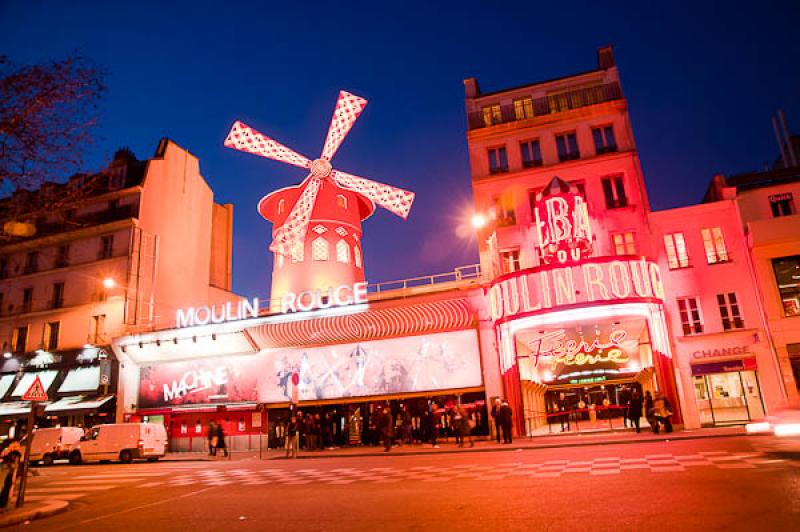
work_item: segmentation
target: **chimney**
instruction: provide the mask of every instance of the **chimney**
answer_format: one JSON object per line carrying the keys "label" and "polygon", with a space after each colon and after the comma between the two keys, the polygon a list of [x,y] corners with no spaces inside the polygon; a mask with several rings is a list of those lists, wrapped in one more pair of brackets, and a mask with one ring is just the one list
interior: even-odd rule
{"label": "chimney", "polygon": [[478,97],[480,94],[480,90],[476,78],[471,77],[464,80],[465,92],[465,97],[468,99],[472,99]]}
{"label": "chimney", "polygon": [[615,61],[613,53],[612,45],[608,45],[599,48],[597,53],[598,57],[598,68],[603,69],[608,69],[615,66]]}

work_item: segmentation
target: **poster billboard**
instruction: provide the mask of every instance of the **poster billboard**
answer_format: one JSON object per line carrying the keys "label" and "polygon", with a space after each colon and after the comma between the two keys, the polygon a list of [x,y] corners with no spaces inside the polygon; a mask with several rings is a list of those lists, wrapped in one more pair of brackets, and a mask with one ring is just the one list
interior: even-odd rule
{"label": "poster billboard", "polygon": [[430,391],[481,386],[482,378],[477,333],[473,330],[451,332],[320,347],[268,350],[252,355],[202,359],[146,366],[141,369],[139,407],[146,408],[176,405],[245,402],[277,403],[290,401],[294,394],[300,401],[323,400]]}

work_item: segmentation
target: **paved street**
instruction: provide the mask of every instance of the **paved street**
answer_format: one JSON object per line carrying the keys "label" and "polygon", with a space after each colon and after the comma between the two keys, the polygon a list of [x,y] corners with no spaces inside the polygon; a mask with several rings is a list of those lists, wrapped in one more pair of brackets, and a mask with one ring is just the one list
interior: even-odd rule
{"label": "paved street", "polygon": [[260,461],[256,459],[91,465],[41,468],[29,485],[28,500],[55,498],[71,501],[70,511],[28,525],[29,530],[141,530],[155,526],[160,530],[377,530],[515,530],[620,529],[787,530],[800,528],[800,462],[755,453],[746,437],[664,442],[482,453]]}

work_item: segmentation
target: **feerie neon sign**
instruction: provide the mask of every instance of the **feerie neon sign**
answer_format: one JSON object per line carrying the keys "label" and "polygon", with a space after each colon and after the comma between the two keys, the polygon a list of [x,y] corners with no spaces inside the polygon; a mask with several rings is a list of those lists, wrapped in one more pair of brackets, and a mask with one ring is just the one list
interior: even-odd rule
{"label": "feerie neon sign", "polygon": [[557,267],[549,266],[526,269],[504,277],[494,283],[489,289],[491,315],[494,322],[522,315],[550,310],[558,307],[597,302],[615,302],[648,299],[663,300],[664,291],[661,274],[657,264],[645,259],[629,260],[590,259],[578,265]]}
{"label": "feerie neon sign", "polygon": [[306,290],[298,293],[288,292],[281,297],[281,312],[284,313],[322,309],[365,303],[367,302],[367,282],[358,282],[351,285],[342,285],[330,288],[324,292],[320,290]]}
{"label": "feerie neon sign", "polygon": [[259,302],[258,298],[254,298],[250,301],[243,299],[234,305],[230,302],[217,305],[193,307],[178,310],[176,316],[176,323],[178,328],[187,327],[198,325],[205,325],[211,323],[221,323],[225,322],[258,317],[259,309]]}
{"label": "feerie neon sign", "polygon": [[599,338],[595,338],[591,343],[581,340],[568,339],[565,330],[561,329],[544,334],[530,343],[534,363],[537,367],[540,357],[552,357],[551,364],[551,369],[555,370],[558,365],[579,366],[608,362],[623,364],[628,362],[629,358],[621,348],[627,336],[627,332],[623,330],[614,330],[609,333],[607,342],[601,342]]}

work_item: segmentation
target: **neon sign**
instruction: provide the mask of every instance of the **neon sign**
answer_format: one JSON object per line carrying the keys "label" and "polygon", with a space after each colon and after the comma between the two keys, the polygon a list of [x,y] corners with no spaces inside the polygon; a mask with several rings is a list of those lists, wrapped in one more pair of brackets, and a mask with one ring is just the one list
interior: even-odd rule
{"label": "neon sign", "polygon": [[243,299],[238,302],[235,307],[230,301],[220,305],[189,307],[185,309],[178,309],[176,315],[176,328],[189,327],[199,325],[206,325],[210,323],[221,323],[225,322],[251,318],[257,318],[259,313],[259,302],[258,298],[254,298],[250,301]]}
{"label": "neon sign", "polygon": [[331,287],[324,293],[320,290],[305,290],[298,293],[288,292],[281,297],[281,312],[284,313],[322,309],[365,303],[367,302],[367,282],[357,282],[352,285],[341,285],[337,287]]}
{"label": "neon sign", "polygon": [[167,402],[180,398],[186,395],[207,390],[215,386],[220,386],[228,383],[228,375],[226,366],[218,366],[215,370],[211,371],[201,369],[197,371],[188,371],[183,374],[180,380],[174,381],[169,385],[163,383],[163,393],[164,401]]}
{"label": "neon sign", "polygon": [[492,320],[496,321],[556,308],[584,303],[622,301],[641,299],[663,299],[664,292],[661,274],[657,264],[646,259],[630,260],[591,259],[581,264],[561,267],[542,267],[526,269],[504,277],[491,286],[489,293]]}
{"label": "neon sign", "polygon": [[614,330],[609,333],[607,342],[601,342],[599,338],[595,338],[592,342],[586,342],[583,338],[579,341],[572,339],[568,339],[564,328],[544,334],[530,343],[534,363],[537,367],[540,357],[552,357],[551,369],[555,370],[558,365],[579,366],[610,362],[617,364],[624,364],[630,360],[622,348],[628,333],[624,330]]}
{"label": "neon sign", "polygon": [[555,176],[538,198],[534,210],[535,224],[541,257],[544,264],[575,262],[590,256],[592,249],[592,234],[587,205],[582,196],[572,190],[572,186]]}

